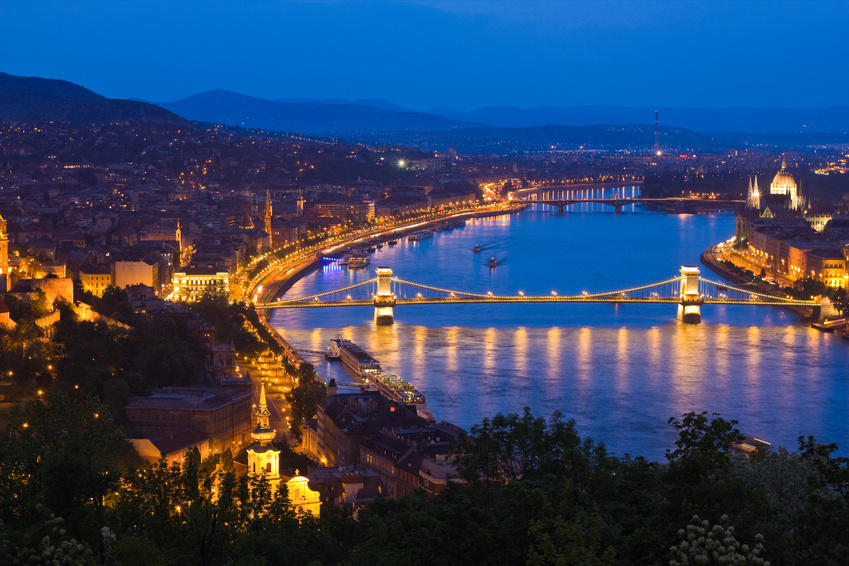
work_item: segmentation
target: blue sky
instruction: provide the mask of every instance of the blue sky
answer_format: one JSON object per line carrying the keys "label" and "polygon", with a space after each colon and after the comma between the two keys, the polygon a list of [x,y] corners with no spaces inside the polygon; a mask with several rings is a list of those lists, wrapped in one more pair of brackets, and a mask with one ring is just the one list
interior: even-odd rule
{"label": "blue sky", "polygon": [[849,1],[719,0],[423,0],[411,1],[349,0],[325,1],[245,0],[1,0],[0,5],[0,72],[71,80],[106,96],[171,101],[199,92],[219,88],[266,98],[383,98],[417,110],[440,106],[469,109],[485,106],[567,106],[589,104],[683,107],[824,107],[849,104],[846,27]]}

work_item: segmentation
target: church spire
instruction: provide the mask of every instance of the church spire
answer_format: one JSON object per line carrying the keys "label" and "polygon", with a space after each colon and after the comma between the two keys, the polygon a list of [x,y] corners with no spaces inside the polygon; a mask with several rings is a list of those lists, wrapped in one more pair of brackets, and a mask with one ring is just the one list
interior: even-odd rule
{"label": "church spire", "polygon": [[269,429],[269,416],[270,414],[268,409],[265,388],[263,383],[261,389],[259,403],[257,411],[258,422],[257,429]]}

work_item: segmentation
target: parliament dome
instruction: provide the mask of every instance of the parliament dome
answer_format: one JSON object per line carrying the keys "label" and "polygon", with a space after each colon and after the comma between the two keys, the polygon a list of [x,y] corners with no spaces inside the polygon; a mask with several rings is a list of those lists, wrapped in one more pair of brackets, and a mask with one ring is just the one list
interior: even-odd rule
{"label": "parliament dome", "polygon": [[796,182],[793,176],[786,168],[786,160],[783,160],[781,170],[777,172],[770,186],[770,194],[787,194],[791,193],[795,194],[797,187]]}

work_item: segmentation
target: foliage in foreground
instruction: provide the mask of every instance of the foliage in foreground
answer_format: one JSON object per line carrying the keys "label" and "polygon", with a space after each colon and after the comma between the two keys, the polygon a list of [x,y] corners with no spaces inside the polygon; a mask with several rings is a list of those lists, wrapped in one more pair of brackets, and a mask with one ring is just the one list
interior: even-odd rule
{"label": "foliage in foreground", "polygon": [[671,421],[679,437],[663,463],[609,454],[603,444],[579,436],[575,423],[557,412],[547,420],[530,413],[497,415],[472,428],[456,463],[466,483],[456,483],[434,498],[420,493],[398,500],[379,498],[365,508],[326,507],[319,518],[299,515],[283,490],[273,493],[266,481],[237,476],[230,452],[203,463],[195,451],[181,464],[134,465],[105,408],[92,398],[80,402],[53,392],[14,413],[0,439],[0,554],[19,564],[53,563],[164,566],[174,564],[229,565],[301,564],[308,565],[530,565],[721,564],[846,564],[849,558],[845,535],[849,526],[849,459],[835,456],[837,447],[801,437],[798,454],[780,450],[746,459],[732,454],[731,446],[740,436],[733,423],[714,415],[690,413]]}

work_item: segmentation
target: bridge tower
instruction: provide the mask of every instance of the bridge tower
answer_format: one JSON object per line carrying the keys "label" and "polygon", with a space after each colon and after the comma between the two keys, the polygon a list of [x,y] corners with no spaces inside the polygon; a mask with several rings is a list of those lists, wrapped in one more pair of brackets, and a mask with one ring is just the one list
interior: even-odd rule
{"label": "bridge tower", "polygon": [[703,302],[703,298],[699,294],[698,284],[699,282],[699,268],[692,266],[682,266],[680,270],[681,275],[680,302],[678,308],[678,319],[685,323],[691,323],[696,324],[701,322],[700,307]]}
{"label": "bridge tower", "polygon": [[376,272],[378,281],[377,284],[377,292],[374,296],[375,316],[375,320],[378,325],[390,325],[394,323],[394,316],[393,312],[396,301],[395,297],[391,291],[391,282],[392,270],[388,267],[377,267]]}

